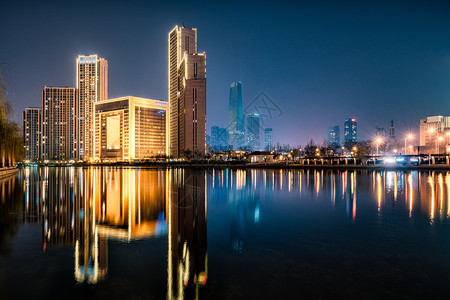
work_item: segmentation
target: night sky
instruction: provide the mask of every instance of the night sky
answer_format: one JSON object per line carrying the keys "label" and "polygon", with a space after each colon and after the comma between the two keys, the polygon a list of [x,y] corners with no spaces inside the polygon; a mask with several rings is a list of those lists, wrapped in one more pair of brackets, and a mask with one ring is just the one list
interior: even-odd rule
{"label": "night sky", "polygon": [[450,4],[444,2],[418,1],[411,2],[377,1],[356,4],[349,2],[334,3],[314,1],[296,4],[281,1],[263,2],[219,2],[185,1],[181,2],[165,1],[161,5],[147,2],[82,2],[10,1],[1,5],[1,24],[0,61],[10,65],[9,81],[11,90],[8,98],[15,106],[14,120],[21,121],[21,111],[28,106],[41,106],[41,91],[43,86],[76,86],[75,62],[78,54],[97,54],[109,61],[109,99],[127,95],[167,100],[167,61],[168,33],[176,25],[198,28],[198,50],[207,54],[207,113],[208,133],[211,126],[227,126],[229,89],[232,81],[242,81],[244,107],[253,101],[261,91],[265,92],[280,111],[264,120],[267,127],[273,127],[275,142],[303,145],[311,138],[321,142],[326,138],[328,125],[341,125],[341,138],[345,117],[356,117],[358,121],[358,139],[370,139],[376,125],[388,129],[391,118],[395,121],[397,135],[403,138],[407,131],[418,130],[419,119],[431,115],[450,115]]}

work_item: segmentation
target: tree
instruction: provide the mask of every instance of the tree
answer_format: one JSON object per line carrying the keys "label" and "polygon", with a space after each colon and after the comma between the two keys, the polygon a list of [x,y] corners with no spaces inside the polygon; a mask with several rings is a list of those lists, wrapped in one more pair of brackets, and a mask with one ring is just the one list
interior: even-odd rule
{"label": "tree", "polygon": [[312,138],[310,141],[310,142],[307,143],[304,149],[305,155],[305,156],[310,157],[314,157],[316,152],[317,146],[314,142]]}
{"label": "tree", "polygon": [[8,93],[8,87],[6,79],[7,72],[6,71],[8,66],[5,64],[0,64],[0,167],[10,166],[14,166],[16,161],[20,160],[22,155],[23,149],[20,131],[18,124],[11,122],[8,118],[13,114],[13,109],[11,103],[6,101],[7,91]]}

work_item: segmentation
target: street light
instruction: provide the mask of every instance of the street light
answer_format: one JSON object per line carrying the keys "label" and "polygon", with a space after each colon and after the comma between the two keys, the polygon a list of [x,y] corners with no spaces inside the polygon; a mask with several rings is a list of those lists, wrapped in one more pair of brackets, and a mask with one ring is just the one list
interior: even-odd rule
{"label": "street light", "polygon": [[381,138],[377,138],[376,141],[377,148],[376,146],[377,153],[377,157],[379,154],[379,143],[383,142],[382,141],[382,139]]}
{"label": "street light", "polygon": [[408,134],[405,139],[405,156],[407,153],[407,140],[409,139],[413,139],[413,135],[412,134]]}

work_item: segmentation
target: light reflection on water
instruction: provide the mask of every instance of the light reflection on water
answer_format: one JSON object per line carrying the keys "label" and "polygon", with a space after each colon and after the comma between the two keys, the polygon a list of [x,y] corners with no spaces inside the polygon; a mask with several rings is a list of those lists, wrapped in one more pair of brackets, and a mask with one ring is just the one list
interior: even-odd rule
{"label": "light reflection on water", "polygon": [[[7,263],[9,253],[14,252],[17,227],[26,224],[35,224],[41,227],[41,253],[61,247],[74,249],[71,260],[73,283],[79,283],[78,288],[112,280],[115,276],[110,263],[109,249],[113,241],[133,247],[143,241],[166,239],[167,254],[164,259],[166,274],[154,274],[159,277],[165,276],[166,285],[163,294],[170,299],[192,298],[199,295],[217,296],[216,291],[226,290],[217,279],[210,283],[208,261],[221,266],[221,259],[233,262],[233,257],[244,257],[259,247],[271,247],[271,240],[257,244],[254,238],[283,235],[281,224],[288,223],[294,237],[300,232],[293,225],[314,226],[305,222],[308,216],[317,219],[327,216],[323,224],[311,228],[321,234],[344,226],[340,215],[355,228],[376,224],[393,225],[407,222],[395,216],[403,214],[412,222],[427,221],[428,226],[447,225],[450,217],[450,172],[293,170],[250,169],[196,170],[183,169],[163,170],[124,168],[92,168],[25,168],[17,177],[0,181],[1,213],[0,217],[4,226],[0,233],[0,254]],[[224,227],[229,229],[229,254],[223,253],[223,238],[219,237]],[[287,252],[296,251],[296,245],[278,245]],[[248,285],[237,297],[251,294],[252,284]],[[222,220],[225,214],[227,220],[220,224],[215,218]],[[217,256],[207,251],[211,246]],[[207,214],[212,225],[207,226]],[[6,268],[6,275],[13,270]],[[299,210],[297,216],[291,213]]]}

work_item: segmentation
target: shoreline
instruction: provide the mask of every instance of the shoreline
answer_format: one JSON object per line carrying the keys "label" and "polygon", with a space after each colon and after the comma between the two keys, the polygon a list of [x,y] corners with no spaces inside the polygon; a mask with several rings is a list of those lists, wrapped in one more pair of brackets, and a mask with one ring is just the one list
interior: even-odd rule
{"label": "shoreline", "polygon": [[[416,165],[350,165],[322,165],[288,164],[284,163],[268,164],[257,164],[235,163],[152,163],[148,164],[130,163],[111,163],[97,164],[84,163],[82,164],[37,164],[34,166],[41,167],[80,167],[84,168],[93,167],[112,167],[131,168],[154,169],[172,169],[181,168],[204,169],[319,169],[324,170],[328,169],[333,170],[450,170],[450,164]],[[22,165],[22,167],[30,167],[27,165]],[[17,167],[13,169],[17,172],[18,168]],[[1,171],[0,169],[0,178],[2,178]]]}
{"label": "shoreline", "polygon": [[19,168],[17,167],[10,167],[6,168],[0,168],[0,180],[4,179],[17,174],[19,172]]}

